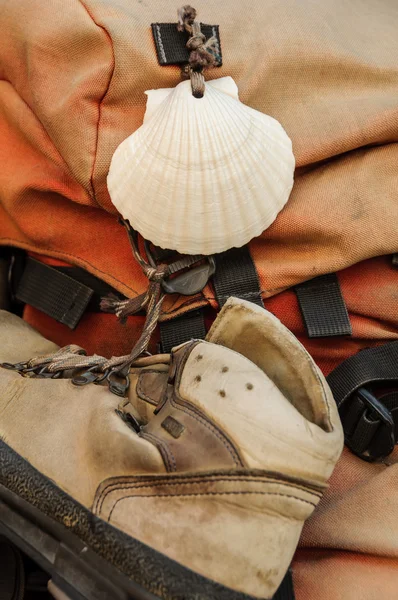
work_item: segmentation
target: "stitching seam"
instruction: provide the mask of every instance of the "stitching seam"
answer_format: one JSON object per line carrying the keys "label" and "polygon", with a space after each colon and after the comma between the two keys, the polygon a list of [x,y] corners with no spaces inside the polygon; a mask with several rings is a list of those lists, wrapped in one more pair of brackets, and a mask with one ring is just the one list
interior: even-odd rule
{"label": "stitching seam", "polygon": [[199,475],[197,480],[185,480],[177,479],[173,481],[163,481],[158,482],[155,480],[149,483],[141,484],[136,484],[129,482],[119,483],[121,482],[113,482],[104,487],[100,495],[97,499],[94,506],[94,510],[102,511],[103,504],[107,496],[113,492],[120,490],[152,488],[159,486],[163,487],[170,486],[183,486],[202,485],[206,483],[217,483],[221,482],[234,483],[247,483],[280,485],[295,489],[301,489],[305,492],[321,498],[323,493],[307,489],[304,485],[299,488],[299,486],[282,480],[252,477],[253,478],[231,477],[219,477],[201,478]]}
{"label": "stitching seam", "polygon": [[214,435],[218,438],[225,447],[229,453],[232,459],[237,467],[243,466],[241,462],[240,458],[232,444],[225,437],[215,426],[206,420],[206,418],[196,414],[194,411],[187,407],[175,402],[173,398],[170,398],[170,402],[173,407],[184,412],[193,418],[203,426],[209,430]]}
{"label": "stitching seam", "polygon": [[144,371],[139,374],[138,381],[136,389],[137,396],[141,399],[151,404],[152,405],[157,406],[157,402],[151,398],[144,392],[143,385],[143,381],[145,373],[153,373],[157,374],[161,373],[164,374],[167,379],[167,372],[158,371],[154,370],[149,370],[149,369],[145,371]]}
{"label": "stitching seam", "polygon": [[157,35],[158,41],[159,49],[162,59],[163,62],[167,64],[167,60],[164,48],[163,42],[161,36],[161,30],[159,25],[157,23],[156,28]]}
{"label": "stitching seam", "polygon": [[166,463],[167,471],[177,471],[175,458],[172,452],[169,447],[162,439],[151,433],[147,432],[141,432],[139,437],[146,439],[156,447],[159,451],[163,459]]}
{"label": "stitching seam", "polygon": [[[73,172],[69,164],[68,164],[48,132],[43,123],[39,118],[37,114],[35,114],[32,108],[22,96],[20,96],[13,83],[9,80],[5,78],[0,77],[0,82],[4,82],[9,84],[13,89],[20,99],[30,112],[33,117],[39,125],[42,134],[51,145],[52,148],[60,162],[65,174],[66,174],[76,183],[83,189],[85,196],[90,197],[89,193],[85,186],[80,183]],[[19,243],[19,240],[9,240],[14,241]],[[8,240],[8,238],[0,238],[0,239]],[[59,191],[54,192],[59,194]]]}
{"label": "stitching seam", "polygon": [[212,496],[235,495],[263,495],[278,496],[286,498],[291,498],[297,501],[302,502],[308,504],[314,508],[316,507],[316,505],[306,500],[297,497],[292,495],[268,492],[256,492],[252,491],[240,492],[210,492],[204,493],[182,494],[164,494],[132,495],[126,496],[117,500],[111,510],[107,521],[110,522],[114,510],[119,502],[129,498],[139,497],[137,498],[153,497],[164,498],[173,497],[189,497]]}
{"label": "stitching seam", "polygon": [[102,29],[109,43],[112,56],[112,67],[109,79],[102,95],[99,99],[98,106],[98,118],[97,123],[95,144],[90,181],[91,188],[93,197],[99,206],[101,206],[96,197],[96,194],[94,186],[94,172],[97,161],[99,137],[99,133],[101,118],[102,104],[109,91],[115,69],[115,54],[111,36],[105,27],[97,23],[86,4],[81,0],[79,0],[80,4],[82,5],[93,22],[98,28]]}

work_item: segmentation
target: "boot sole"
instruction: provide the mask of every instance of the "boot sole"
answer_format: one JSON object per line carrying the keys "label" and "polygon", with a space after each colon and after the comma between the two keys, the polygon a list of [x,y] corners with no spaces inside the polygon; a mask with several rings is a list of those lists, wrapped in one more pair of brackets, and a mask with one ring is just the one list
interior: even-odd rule
{"label": "boot sole", "polygon": [[0,531],[47,572],[56,586],[72,600],[257,600],[253,597],[231,590],[194,572],[119,530],[94,515],[44,476],[0,439]]}

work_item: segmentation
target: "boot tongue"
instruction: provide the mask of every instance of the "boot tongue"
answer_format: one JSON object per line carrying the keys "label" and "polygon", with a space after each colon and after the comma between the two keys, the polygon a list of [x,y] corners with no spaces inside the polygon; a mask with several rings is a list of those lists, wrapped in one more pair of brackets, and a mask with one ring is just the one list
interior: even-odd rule
{"label": "boot tongue", "polygon": [[181,344],[173,349],[171,354],[164,354],[140,359],[147,361],[144,368],[132,369],[130,373],[131,388],[133,388],[133,396],[153,406],[155,414],[161,407],[166,398],[167,385],[173,383],[177,371],[186,358],[189,354],[189,349],[198,342],[196,341],[189,341]]}
{"label": "boot tongue", "polygon": [[163,354],[145,357],[136,360],[130,371],[130,385],[128,393],[128,398],[124,398],[119,405],[118,409],[128,416],[135,419],[141,425],[145,425],[159,411],[167,397],[167,389],[168,385],[173,383],[178,368],[188,354],[189,347],[198,342],[186,342],[173,349],[172,354]]}
{"label": "boot tongue", "polygon": [[[169,355],[167,356],[168,360],[165,360],[166,355],[160,355],[147,358],[145,366],[139,367],[133,367],[130,372],[130,385],[128,393],[128,398],[123,398],[119,405],[118,409],[126,415],[135,419],[142,425],[146,424],[153,414],[165,395],[170,372]],[[157,363],[156,359],[161,359]]]}

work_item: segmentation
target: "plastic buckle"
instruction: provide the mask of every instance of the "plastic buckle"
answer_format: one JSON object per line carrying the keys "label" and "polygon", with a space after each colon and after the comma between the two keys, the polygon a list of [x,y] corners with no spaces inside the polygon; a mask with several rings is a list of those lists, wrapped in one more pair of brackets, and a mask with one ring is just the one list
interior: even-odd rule
{"label": "plastic buckle", "polygon": [[368,421],[379,421],[379,425],[368,443],[367,448],[361,451],[357,451],[355,435],[356,427],[352,435],[346,435],[345,441],[347,445],[357,456],[366,461],[371,462],[385,458],[393,451],[395,444],[395,424],[391,413],[376,396],[364,387],[361,387],[350,397],[358,399],[364,404],[364,410],[361,415],[360,419],[365,419]]}
{"label": "plastic buckle", "polygon": [[[162,287],[165,292],[171,294],[179,294],[187,296],[191,296],[196,294],[203,290],[210,278],[215,272],[216,268],[216,264],[213,256],[207,256],[197,255],[198,266],[183,267],[179,269],[179,260],[169,263],[174,275],[162,281]],[[158,266],[155,257],[155,250],[151,248],[151,244],[145,239],[145,249],[149,262],[153,268]],[[180,270],[183,272],[178,273]]]}

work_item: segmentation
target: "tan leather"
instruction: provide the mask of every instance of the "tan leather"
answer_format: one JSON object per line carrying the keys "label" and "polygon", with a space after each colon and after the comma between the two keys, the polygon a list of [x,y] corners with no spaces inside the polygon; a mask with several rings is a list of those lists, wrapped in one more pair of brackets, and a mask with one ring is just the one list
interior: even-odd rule
{"label": "tan leather", "polygon": [[[226,586],[264,599],[272,596],[282,579],[296,548],[303,524],[318,502],[343,445],[341,426],[328,387],[302,346],[270,313],[242,300],[229,300],[209,333],[209,341],[189,342],[175,349],[170,360],[167,356],[147,358],[132,370],[130,395],[122,401],[104,386],[75,387],[70,380],[28,378],[11,371],[0,370],[0,435],[35,467],[103,519],[186,566]],[[0,328],[3,343],[0,352],[0,360],[16,361],[58,348],[42,338],[18,318],[1,311]],[[119,416],[123,413],[133,415],[142,425],[139,435]],[[21,338],[27,346],[21,349]]]}
{"label": "tan leather", "polygon": [[[341,452],[343,441],[342,429],[335,402],[324,377],[306,350],[293,334],[272,314],[253,304],[236,299],[230,298],[219,314],[207,336],[207,340],[222,347],[218,351],[212,346],[207,359],[213,365],[219,361],[225,347],[234,350],[234,366],[230,366],[228,381],[224,374],[213,372],[211,393],[202,394],[197,401],[206,402],[207,409],[216,420],[221,411],[224,419],[240,413],[241,425],[238,432],[241,450],[245,452],[245,439],[250,439],[249,458],[250,466],[261,467],[266,459],[269,469],[287,469],[294,473],[320,481],[328,479]],[[240,391],[249,400],[244,404],[240,402],[224,414],[222,409],[225,402],[216,391],[222,388],[231,396],[229,390],[237,393],[236,373],[243,374],[252,386],[269,391],[260,398],[256,394],[252,394],[242,382]],[[268,435],[257,437],[258,450],[264,458],[260,460],[253,456],[253,444],[261,417],[263,431]],[[195,392],[189,384],[187,369],[181,391],[191,398]],[[260,367],[261,371],[255,370],[254,365]],[[208,369],[208,365],[203,365],[203,369]],[[248,359],[243,361],[242,355]],[[192,366],[195,360],[192,356]]]}
{"label": "tan leather", "polygon": [[327,431],[332,431],[332,422],[338,420],[336,407],[324,377],[305,348],[289,330],[267,310],[265,319],[263,309],[231,297],[221,311],[206,337],[207,341],[227,347],[245,356],[262,369],[294,406],[298,407],[301,413],[309,420],[321,426]]}
{"label": "tan leather", "polygon": [[260,598],[270,598],[278,586],[288,566],[299,538],[303,522],[311,513],[320,496],[290,483],[273,479],[260,472],[239,472],[232,474],[226,473],[192,476],[169,475],[167,479],[159,477],[146,480],[135,478],[120,479],[103,484],[98,493],[95,507],[101,517],[146,543],[194,570],[229,587],[246,592]]}
{"label": "tan leather", "polygon": [[[85,506],[91,507],[96,489],[101,481],[116,474],[161,473],[166,470],[158,450],[150,443],[136,435],[115,412],[120,399],[101,386],[76,387],[68,380],[39,379],[23,377],[12,371],[0,369],[0,436],[35,467]],[[0,310],[0,361],[19,361],[57,350],[57,346],[43,338],[20,318]]]}
{"label": "tan leather", "polygon": [[167,361],[157,363],[141,368],[132,368],[130,374],[130,380],[129,397],[125,399],[120,403],[119,408],[127,414],[131,414],[143,424],[147,423],[153,414],[154,409],[161,400],[166,392],[170,362],[169,355]]}
{"label": "tan leather", "polygon": [[[187,371],[187,359],[190,363],[192,353],[204,345],[195,343],[186,344],[177,351],[174,357],[176,375],[171,380],[167,395],[167,401],[160,411],[142,430],[141,435],[156,445],[163,456],[168,472],[179,471],[191,471],[195,472],[204,470],[243,467],[244,465],[240,456],[239,448],[231,440],[222,425],[218,426],[213,419],[208,417],[208,413],[199,409],[193,404],[186,401],[186,396],[179,393],[181,375]],[[197,385],[196,377],[193,375],[191,385]]]}

